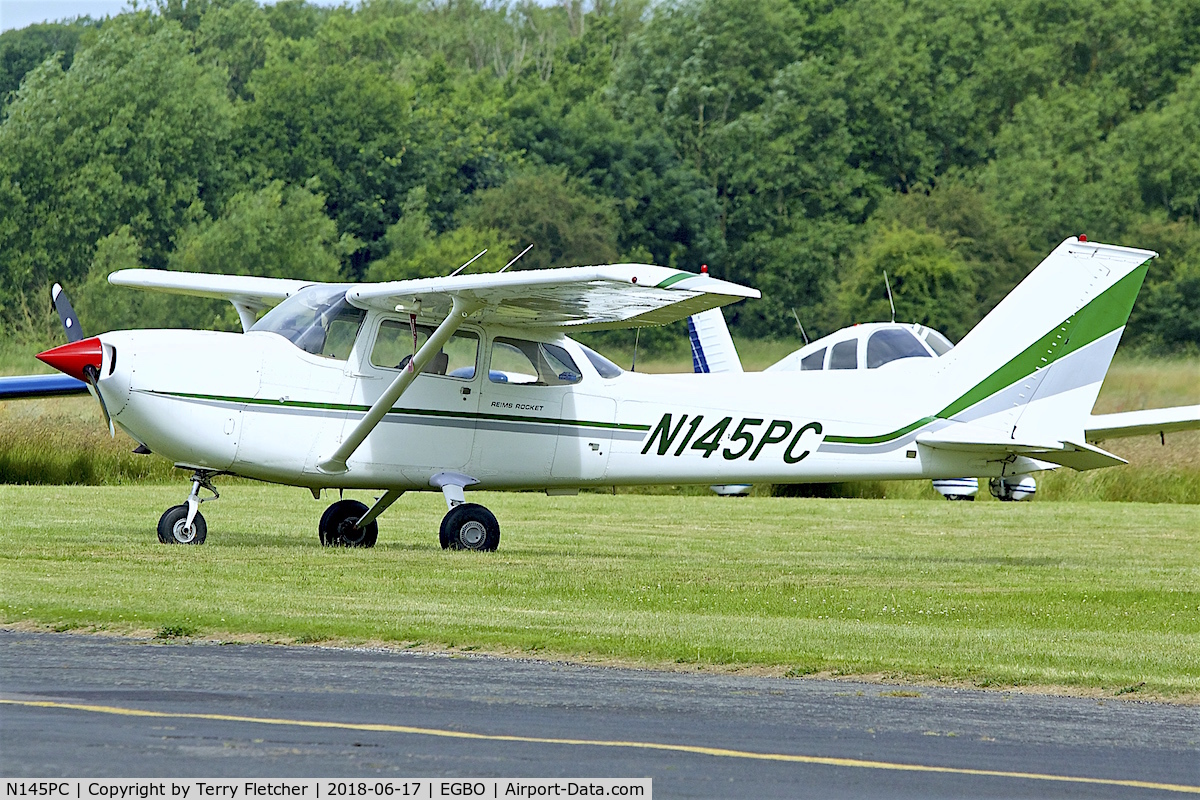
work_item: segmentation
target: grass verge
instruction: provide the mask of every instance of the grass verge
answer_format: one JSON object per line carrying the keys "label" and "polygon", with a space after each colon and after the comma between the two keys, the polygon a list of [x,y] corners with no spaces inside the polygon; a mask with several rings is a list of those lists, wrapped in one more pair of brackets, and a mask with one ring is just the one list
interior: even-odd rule
{"label": "grass verge", "polygon": [[188,635],[298,642],[378,642],[689,668],[760,669],[779,675],[853,675],[995,687],[1034,686],[1084,693],[1200,701],[1200,508],[1176,505],[1074,503],[1024,504],[601,495],[553,498],[532,494],[477,494],[500,518],[505,537],[497,554],[447,553],[437,548],[435,532],[444,508],[440,495],[407,495],[382,518],[380,546],[366,551],[321,549],[314,528],[325,503],[303,502],[300,489],[240,485],[206,508],[210,542],[203,547],[159,546],[153,532],[158,515],[186,491],[179,486],[0,488],[0,622],[56,629],[100,629],[172,638]]}

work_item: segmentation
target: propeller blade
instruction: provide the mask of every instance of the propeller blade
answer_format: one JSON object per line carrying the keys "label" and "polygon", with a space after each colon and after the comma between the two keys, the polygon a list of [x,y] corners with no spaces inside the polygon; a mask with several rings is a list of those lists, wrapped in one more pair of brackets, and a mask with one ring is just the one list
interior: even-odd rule
{"label": "propeller blade", "polygon": [[73,343],[85,338],[76,314],[65,292],[59,283],[55,283],[52,287],[52,306],[59,316],[65,330],[68,343]]}
{"label": "propeller blade", "polygon": [[115,427],[110,415],[103,397],[99,391],[98,384],[99,371],[95,366],[89,364],[83,368],[84,379],[92,396],[96,398],[100,406],[103,418],[109,430],[111,438],[115,438]]}

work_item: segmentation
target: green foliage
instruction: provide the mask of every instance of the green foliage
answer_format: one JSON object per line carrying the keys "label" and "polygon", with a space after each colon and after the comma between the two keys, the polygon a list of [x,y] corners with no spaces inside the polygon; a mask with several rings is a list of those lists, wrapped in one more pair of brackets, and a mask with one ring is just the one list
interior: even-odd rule
{"label": "green foliage", "polygon": [[478,192],[462,215],[463,221],[480,229],[491,228],[512,239],[523,249],[527,243],[535,243],[534,249],[524,256],[519,264],[522,269],[609,263],[617,258],[617,216],[612,202],[589,195],[579,181],[567,177],[563,171],[550,169],[532,169],[516,175],[499,187]]}
{"label": "green foliage", "polygon": [[63,69],[69,68],[76,49],[84,32],[98,25],[88,17],[82,17],[72,22],[35,24],[19,29],[11,29],[0,33],[0,109],[4,106],[10,97],[18,88],[24,76],[48,58],[60,53]]}
{"label": "green foliage", "polygon": [[244,167],[257,177],[304,185],[316,179],[314,186],[327,196],[326,210],[337,220],[339,230],[369,241],[378,238],[399,210],[399,202],[415,179],[407,174],[405,153],[412,141],[411,111],[413,88],[391,79],[375,65],[354,61],[329,63],[317,42],[306,40],[299,43],[277,42],[262,68],[252,75],[248,87],[256,101],[241,108],[234,142]]}
{"label": "green foliage", "polygon": [[169,264],[171,268],[185,271],[246,274],[332,282],[338,280],[341,255],[356,248],[353,237],[338,237],[335,223],[324,214],[325,198],[298,186],[286,186],[277,179],[258,191],[243,190],[232,197],[217,220],[204,220],[193,223],[179,233]]}
{"label": "green foliage", "polygon": [[[1185,352],[1200,347],[1197,325],[1200,201],[1200,8],[1188,0],[1047,3],[1042,0],[747,0],[610,0],[559,4],[377,0],[332,8],[291,0],[263,6],[250,0],[157,0],[151,7],[106,20],[38,25],[0,34],[0,331],[38,340],[52,328],[43,294],[54,279],[79,288],[90,320],[234,326],[230,310],[109,290],[101,272],[120,264],[351,279],[444,274],[486,246],[492,249],[474,268],[493,269],[530,241],[536,245],[521,267],[641,259],[738,280],[764,290],[764,298],[728,309],[734,332],[766,337],[791,334],[793,308],[814,333],[881,315],[879,271],[885,261],[898,269],[898,315],[962,332],[983,315],[1055,245],[1071,234],[1160,250],[1124,338],[1136,348]],[[678,330],[647,331],[640,346],[668,350]]]}
{"label": "green foliage", "polygon": [[266,10],[252,0],[236,0],[228,5],[216,5],[200,19],[195,46],[200,56],[223,68],[229,75],[229,89],[232,96],[243,97],[247,94],[247,84],[252,73],[264,65],[269,41],[273,33]]}
{"label": "green foliage", "polygon": [[97,242],[125,224],[141,245],[143,261],[152,266],[164,266],[175,235],[216,192],[224,176],[232,112],[220,74],[204,67],[189,50],[190,37],[174,23],[158,23],[141,15],[128,15],[104,25],[93,45],[78,52],[68,71],[56,60],[47,61],[27,76],[0,127],[0,194],[4,194],[4,221],[0,233],[0,317],[12,323],[12,308],[35,301],[41,306],[44,291],[55,278],[66,283],[81,278],[89,268]]}
{"label": "green foliage", "polygon": [[365,276],[368,281],[386,281],[446,275],[484,250],[490,251],[471,266],[472,271],[494,271],[504,265],[516,241],[490,229],[481,231],[467,224],[439,235],[433,230],[427,207],[427,192],[423,186],[409,191],[400,219],[388,229],[384,237],[388,250],[387,255],[371,263]]}
{"label": "green foliage", "polygon": [[845,288],[844,300],[851,318],[863,321],[887,321],[891,315],[884,277],[885,272],[890,283],[899,318],[920,323],[942,331],[954,341],[967,333],[969,323],[961,311],[974,305],[975,279],[966,263],[938,232],[895,226],[880,229],[869,239],[854,260]]}

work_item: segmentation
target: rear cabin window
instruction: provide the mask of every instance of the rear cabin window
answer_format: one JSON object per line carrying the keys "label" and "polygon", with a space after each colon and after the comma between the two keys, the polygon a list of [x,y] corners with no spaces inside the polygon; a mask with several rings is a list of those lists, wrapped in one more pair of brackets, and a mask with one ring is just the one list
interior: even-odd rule
{"label": "rear cabin window", "polygon": [[623,372],[621,368],[607,358],[593,350],[583,345],[579,345],[585,356],[591,363],[601,377],[608,379],[614,378],[620,376]]}
{"label": "rear cabin window", "polygon": [[489,369],[489,380],[494,383],[507,383],[546,386],[577,384],[581,379],[580,371],[570,355],[559,345],[502,337],[498,337],[493,341],[491,361]]}
{"label": "rear cabin window", "polygon": [[857,338],[836,343],[831,349],[829,370],[857,369]]}
{"label": "rear cabin window", "polygon": [[[417,338],[415,349],[411,329],[407,321],[385,320],[381,325],[371,353],[371,363],[377,367],[389,369],[402,369],[407,367],[415,351],[423,346],[433,332],[433,327],[416,325]],[[466,380],[474,379],[479,341],[475,334],[468,331],[457,331],[430,360],[422,371],[422,374],[431,374]]]}
{"label": "rear cabin window", "polygon": [[954,346],[945,336],[934,330],[930,330],[926,333],[925,340],[926,342],[938,357],[942,356],[949,352]]}
{"label": "rear cabin window", "polygon": [[827,348],[823,348],[804,357],[801,361],[801,371],[820,370],[823,368],[823,364]]}
{"label": "rear cabin window", "polygon": [[895,360],[913,357],[930,357],[929,353],[913,335],[906,330],[891,328],[875,331],[867,341],[867,369],[873,369]]}

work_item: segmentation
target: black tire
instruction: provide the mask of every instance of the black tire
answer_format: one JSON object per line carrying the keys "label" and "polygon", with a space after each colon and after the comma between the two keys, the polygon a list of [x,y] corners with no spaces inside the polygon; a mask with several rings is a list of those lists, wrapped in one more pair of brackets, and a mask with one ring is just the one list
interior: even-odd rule
{"label": "black tire", "polygon": [[496,551],[500,540],[500,528],[495,516],[486,508],[478,504],[464,503],[450,510],[444,517],[441,525],[440,538],[444,548],[459,550]]}
{"label": "black tire", "polygon": [[157,528],[157,533],[160,543],[167,544],[182,544],[199,545],[205,543],[207,531],[206,522],[203,516],[199,512],[195,515],[191,533],[183,531],[189,509],[186,503],[168,508],[160,518]]}
{"label": "black tire", "polygon": [[375,547],[378,535],[378,526],[376,520],[362,528],[355,528],[355,522],[367,512],[368,506],[356,500],[344,499],[331,504],[323,514],[319,524],[319,536],[321,544],[328,547]]}

